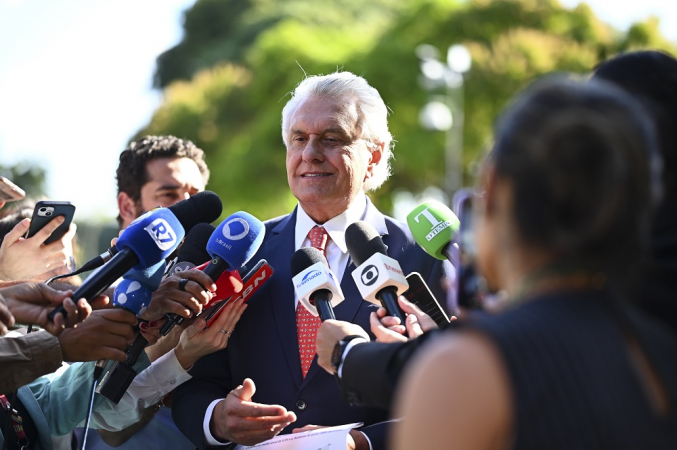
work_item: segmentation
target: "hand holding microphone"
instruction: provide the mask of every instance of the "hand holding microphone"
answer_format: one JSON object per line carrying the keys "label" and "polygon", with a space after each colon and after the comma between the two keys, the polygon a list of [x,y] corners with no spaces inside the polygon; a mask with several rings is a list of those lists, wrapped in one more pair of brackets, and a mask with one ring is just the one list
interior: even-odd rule
{"label": "hand holding microphone", "polygon": [[[205,267],[203,271],[211,280],[218,281],[221,276],[230,269],[232,270],[224,281],[224,286],[220,291],[217,287],[217,294],[229,297],[242,289],[242,282],[236,270],[245,265],[258,250],[263,241],[265,230],[263,223],[249,213],[241,211],[233,214],[224,220],[213,232],[207,244],[207,252],[211,255],[211,260]],[[165,336],[175,325],[183,320],[180,316],[170,315],[167,322],[160,331]]]}

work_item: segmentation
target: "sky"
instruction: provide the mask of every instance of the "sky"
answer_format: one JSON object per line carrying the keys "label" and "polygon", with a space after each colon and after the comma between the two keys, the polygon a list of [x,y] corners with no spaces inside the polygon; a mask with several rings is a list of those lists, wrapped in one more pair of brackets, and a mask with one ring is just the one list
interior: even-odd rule
{"label": "sky", "polygon": [[[153,112],[162,102],[162,93],[151,88],[156,56],[180,42],[182,34],[181,21],[183,13],[195,0],[0,0],[0,163],[11,164],[21,161],[34,161],[48,170],[47,191],[50,199],[71,201],[77,206],[76,220],[110,221],[117,213],[114,173],[118,156],[135,133],[150,120]],[[677,0],[588,0],[587,2],[601,19],[624,31],[633,23],[652,15],[660,17],[662,33],[677,43]],[[559,0],[564,6],[578,5],[579,0]]]}

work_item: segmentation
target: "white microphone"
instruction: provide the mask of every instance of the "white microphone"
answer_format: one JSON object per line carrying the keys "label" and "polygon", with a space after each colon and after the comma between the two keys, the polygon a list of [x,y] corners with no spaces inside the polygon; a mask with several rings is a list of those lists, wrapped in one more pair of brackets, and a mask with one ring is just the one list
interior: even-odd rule
{"label": "white microphone", "polygon": [[337,278],[329,268],[326,259],[320,250],[312,247],[306,247],[295,251],[291,261],[291,265],[293,276],[292,280],[296,294],[299,300],[309,312],[323,321],[327,319],[335,319],[333,308],[344,300],[344,296]]}
{"label": "white microphone", "polygon": [[372,226],[366,222],[359,221],[350,225],[346,230],[346,244],[351,258],[357,267],[352,273],[354,279],[360,293],[365,300],[385,307],[388,315],[398,317],[403,325],[405,322],[405,315],[397,301],[397,297],[408,289],[409,285],[399,264],[396,260],[387,256],[387,249],[380,236]]}

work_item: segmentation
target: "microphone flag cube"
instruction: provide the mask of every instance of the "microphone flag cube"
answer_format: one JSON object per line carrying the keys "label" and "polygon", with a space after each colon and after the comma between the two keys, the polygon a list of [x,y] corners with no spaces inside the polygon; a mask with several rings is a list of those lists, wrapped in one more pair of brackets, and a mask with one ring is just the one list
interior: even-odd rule
{"label": "microphone flag cube", "polygon": [[313,293],[319,290],[326,289],[332,293],[331,306],[335,307],[345,299],[339,283],[332,271],[323,262],[317,262],[299,273],[292,279],[295,291],[299,300],[309,312],[315,316],[319,316],[317,309],[310,298]]}
{"label": "microphone flag cube", "polygon": [[394,259],[380,253],[375,253],[355,269],[352,273],[353,278],[363,299],[380,306],[381,302],[376,298],[376,294],[382,289],[389,286],[395,287],[397,291],[397,295],[400,295],[408,289],[409,285],[403,272],[398,262]]}

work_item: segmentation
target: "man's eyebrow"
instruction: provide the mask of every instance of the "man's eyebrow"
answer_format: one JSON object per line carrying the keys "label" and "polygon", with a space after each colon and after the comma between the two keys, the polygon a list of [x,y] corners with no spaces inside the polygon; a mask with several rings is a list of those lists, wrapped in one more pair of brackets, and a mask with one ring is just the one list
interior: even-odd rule
{"label": "man's eyebrow", "polygon": [[166,185],[163,185],[157,188],[156,191],[175,190],[180,188],[181,186],[177,184],[170,184]]}

